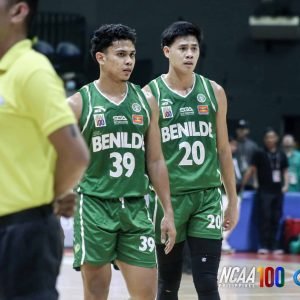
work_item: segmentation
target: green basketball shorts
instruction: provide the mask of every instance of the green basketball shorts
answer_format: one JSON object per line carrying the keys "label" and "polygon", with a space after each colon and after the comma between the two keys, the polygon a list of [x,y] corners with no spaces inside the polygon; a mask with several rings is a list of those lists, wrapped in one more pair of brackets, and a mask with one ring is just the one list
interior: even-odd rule
{"label": "green basketball shorts", "polygon": [[[182,195],[178,195],[172,196],[172,204],[174,212],[174,219],[177,232],[176,243],[184,241],[187,236],[212,239],[222,239],[222,225],[223,221],[222,204],[222,198],[220,188],[212,188],[210,189],[203,190]],[[150,197],[149,210],[155,226],[155,237],[156,243],[161,243],[160,239],[161,233],[160,228],[160,224],[163,217],[163,211],[160,202],[154,192],[151,192]]]}
{"label": "green basketball shorts", "polygon": [[144,197],[138,197],[114,199],[100,199],[96,197],[80,194],[74,219],[74,243],[73,247],[74,255],[74,262],[73,267],[77,269],[85,263],[96,265],[101,265],[109,263],[115,260],[119,260],[128,264],[142,267],[151,268],[156,267],[156,260],[154,236],[154,229]]}

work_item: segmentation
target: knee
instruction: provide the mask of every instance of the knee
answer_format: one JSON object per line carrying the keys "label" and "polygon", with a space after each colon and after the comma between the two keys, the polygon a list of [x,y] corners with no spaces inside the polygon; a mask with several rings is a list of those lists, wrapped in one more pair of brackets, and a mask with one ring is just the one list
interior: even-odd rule
{"label": "knee", "polygon": [[95,283],[91,282],[87,283],[84,283],[84,291],[85,299],[107,299],[107,297],[109,293],[109,286],[104,284],[100,282]]}
{"label": "knee", "polygon": [[127,285],[130,296],[130,300],[154,300],[156,299],[157,285],[157,279],[156,277],[152,280],[150,277],[147,283],[144,279],[143,282],[136,282],[136,284],[132,285]]}
{"label": "knee", "polygon": [[172,300],[178,299],[178,292],[180,285],[182,273],[182,261],[181,261],[177,264],[163,265],[158,271],[158,295],[157,299]]}
{"label": "knee", "polygon": [[86,276],[86,272],[82,272],[82,276],[84,289],[84,293],[85,299],[107,299],[108,293],[109,295],[109,290],[110,280],[105,278],[105,279],[102,278],[98,276],[90,276],[92,275]]}
{"label": "knee", "polygon": [[212,274],[205,273],[198,276],[200,277],[194,278],[194,284],[196,289],[199,296],[203,296],[207,295],[218,294],[218,290],[217,277],[215,274]]}
{"label": "knee", "polygon": [[169,300],[173,300],[178,299],[177,297],[179,288],[180,286],[180,279],[174,279],[174,278],[167,280],[160,278],[158,280],[158,300],[162,299]]}

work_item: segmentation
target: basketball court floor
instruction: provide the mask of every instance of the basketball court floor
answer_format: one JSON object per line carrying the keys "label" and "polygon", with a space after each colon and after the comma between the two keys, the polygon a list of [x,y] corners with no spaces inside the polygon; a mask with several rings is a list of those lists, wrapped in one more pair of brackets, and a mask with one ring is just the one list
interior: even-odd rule
{"label": "basketball court floor", "polygon": [[[300,255],[263,255],[240,253],[223,255],[219,270],[219,289],[222,300],[236,300],[240,299],[245,300],[253,299],[258,300],[266,299],[275,300],[292,300],[300,299],[300,275],[296,273],[298,270],[300,274]],[[65,254],[60,275],[58,281],[58,289],[60,293],[60,300],[83,300],[83,291],[80,273],[73,270],[72,265],[73,258],[71,252],[67,251]],[[113,275],[109,298],[111,300],[128,300],[129,298],[124,281],[119,271],[113,271]],[[179,300],[197,300],[194,289],[191,275],[183,275],[179,296]],[[298,286],[295,281],[299,284]]]}

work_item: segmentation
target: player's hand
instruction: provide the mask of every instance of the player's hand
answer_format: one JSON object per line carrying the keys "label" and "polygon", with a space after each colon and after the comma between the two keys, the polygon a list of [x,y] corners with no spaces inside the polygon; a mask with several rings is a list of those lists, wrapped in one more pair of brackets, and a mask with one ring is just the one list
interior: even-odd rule
{"label": "player's hand", "polygon": [[55,199],[54,202],[54,213],[57,215],[62,216],[68,218],[73,216],[75,211],[76,197],[76,193],[75,193],[71,191],[72,192],[70,192],[66,194],[61,197]]}
{"label": "player's hand", "polygon": [[171,253],[170,252],[175,244],[176,238],[176,231],[175,227],[173,214],[165,214],[161,222],[161,241],[165,246],[165,250],[164,248],[165,254]]}
{"label": "player's hand", "polygon": [[239,214],[237,204],[233,205],[229,203],[227,209],[225,210],[224,217],[223,225],[224,231],[228,231],[233,229],[236,225],[238,221]]}

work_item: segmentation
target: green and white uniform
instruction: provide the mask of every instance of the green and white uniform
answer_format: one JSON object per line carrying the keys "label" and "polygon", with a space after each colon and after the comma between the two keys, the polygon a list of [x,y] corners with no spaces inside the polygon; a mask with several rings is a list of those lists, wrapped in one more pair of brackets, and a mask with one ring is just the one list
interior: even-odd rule
{"label": "green and white uniform", "polygon": [[149,216],[144,197],[148,192],[149,181],[145,168],[145,156],[144,137],[150,124],[151,110],[140,88],[127,82],[127,93],[123,100],[117,104],[105,97],[97,87],[95,81],[79,89],[82,99],[82,112],[79,124],[83,136],[90,149],[91,158],[90,163],[78,187],[79,198],[74,223],[74,252],[75,256],[74,267],[79,267],[84,263],[100,265],[118,259],[130,264],[145,267],[155,267],[154,236],[153,226]]}
{"label": "green and white uniform", "polygon": [[[209,80],[195,73],[194,85],[188,95],[182,96],[169,88],[162,76],[152,80],[149,84],[150,89],[157,100],[160,112],[159,123],[161,135],[162,148],[169,173],[172,200],[175,216],[175,223],[177,230],[177,242],[185,240],[186,236],[220,239],[222,234],[221,193],[219,189],[221,185],[221,174],[219,168],[216,137],[216,116],[218,105],[213,89]],[[161,208],[156,204],[152,208],[156,225],[157,242],[159,242],[159,224],[162,217]]]}

